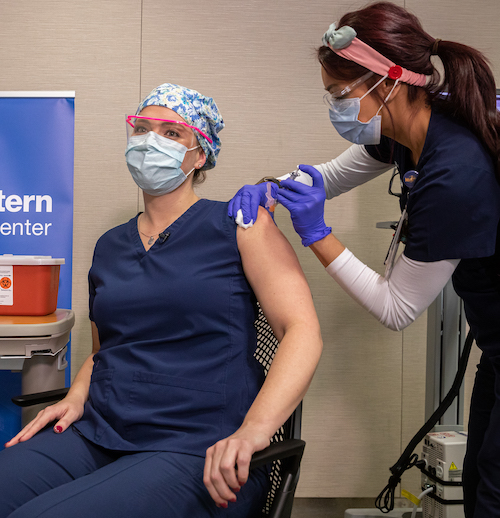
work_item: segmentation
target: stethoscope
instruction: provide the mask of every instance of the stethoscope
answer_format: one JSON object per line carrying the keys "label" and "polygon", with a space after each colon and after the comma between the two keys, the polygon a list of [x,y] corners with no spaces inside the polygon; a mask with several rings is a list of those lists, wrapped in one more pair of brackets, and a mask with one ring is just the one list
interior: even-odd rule
{"label": "stethoscope", "polygon": [[[406,244],[408,235],[408,215],[407,210],[410,193],[418,178],[419,173],[415,170],[408,170],[401,178],[399,167],[396,161],[393,173],[390,179],[388,193],[401,199],[406,194],[406,201],[399,220],[394,227],[395,232],[391,241],[384,263],[386,267],[384,276],[386,280],[389,280],[392,273],[397,255],[398,248],[400,243]],[[396,176],[400,176],[401,193],[393,192],[393,181]]]}

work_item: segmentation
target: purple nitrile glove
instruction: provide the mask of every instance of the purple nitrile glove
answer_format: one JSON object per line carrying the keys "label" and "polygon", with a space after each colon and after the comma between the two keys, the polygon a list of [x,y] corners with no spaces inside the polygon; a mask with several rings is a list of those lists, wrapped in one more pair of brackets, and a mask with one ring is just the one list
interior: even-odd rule
{"label": "purple nitrile glove", "polygon": [[322,239],[331,233],[331,227],[327,227],[324,221],[324,205],[326,197],[323,178],[320,172],[313,167],[308,165],[300,165],[299,169],[312,177],[313,181],[313,186],[308,186],[296,181],[289,179],[281,181],[281,187],[278,191],[278,201],[290,211],[292,222],[295,230],[302,239],[302,244],[307,247],[313,243]]}
{"label": "purple nitrile glove", "polygon": [[[265,207],[267,199],[266,193],[268,188],[267,185],[270,183],[272,196],[276,199],[278,187],[274,182],[266,182],[255,185],[246,185],[239,189],[239,190],[229,203],[228,210],[228,215],[236,220],[237,224],[245,227],[253,225],[257,218],[259,205]],[[237,212],[241,211],[240,216]]]}

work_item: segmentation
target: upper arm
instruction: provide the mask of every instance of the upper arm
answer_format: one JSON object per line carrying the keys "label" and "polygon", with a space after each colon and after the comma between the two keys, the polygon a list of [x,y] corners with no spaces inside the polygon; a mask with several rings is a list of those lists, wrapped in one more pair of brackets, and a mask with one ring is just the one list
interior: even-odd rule
{"label": "upper arm", "polygon": [[270,324],[279,341],[290,326],[300,324],[319,331],[319,326],[308,284],[297,257],[291,245],[274,223],[267,211],[259,207],[259,214],[256,222],[253,227],[247,229],[237,228],[237,237],[238,245],[245,274]]}

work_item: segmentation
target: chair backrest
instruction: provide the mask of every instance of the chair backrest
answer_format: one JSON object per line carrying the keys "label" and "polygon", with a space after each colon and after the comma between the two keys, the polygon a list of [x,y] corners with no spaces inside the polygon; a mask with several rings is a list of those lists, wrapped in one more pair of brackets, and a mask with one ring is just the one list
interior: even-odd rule
{"label": "chair backrest", "polygon": [[[261,364],[264,368],[266,376],[268,372],[278,347],[279,343],[259,304],[259,312],[256,320],[254,323],[257,333],[257,346],[254,356]],[[272,443],[277,442],[281,442],[287,439],[300,439],[301,431],[302,402],[290,417],[276,433],[271,440]],[[275,460],[272,464],[270,479],[270,487],[264,507],[262,510],[262,517],[266,517],[271,515],[273,501],[281,485],[282,478],[281,476],[282,460]]]}

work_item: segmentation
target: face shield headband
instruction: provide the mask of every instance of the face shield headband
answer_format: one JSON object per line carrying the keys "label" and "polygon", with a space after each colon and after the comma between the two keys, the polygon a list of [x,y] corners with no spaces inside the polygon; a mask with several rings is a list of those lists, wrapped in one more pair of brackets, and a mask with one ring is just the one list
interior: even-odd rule
{"label": "face shield headband", "polygon": [[412,85],[422,87],[430,82],[431,76],[412,72],[396,64],[356,37],[357,33],[352,27],[346,25],[336,30],[336,24],[332,23],[329,28],[325,33],[322,40],[323,45],[327,46],[338,55],[356,63],[381,76]]}

